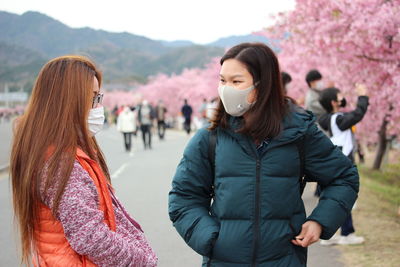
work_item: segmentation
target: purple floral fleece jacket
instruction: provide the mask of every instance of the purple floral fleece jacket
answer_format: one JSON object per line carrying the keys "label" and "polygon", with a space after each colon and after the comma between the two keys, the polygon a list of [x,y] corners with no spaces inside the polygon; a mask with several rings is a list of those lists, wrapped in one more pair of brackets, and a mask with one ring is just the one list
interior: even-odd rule
{"label": "purple floral fleece jacket", "polygon": [[[55,217],[60,221],[63,227],[66,238],[73,249],[80,255],[87,255],[92,262],[99,266],[121,266],[150,267],[157,266],[157,258],[140,227],[128,214],[116,197],[112,193],[113,205],[116,221],[116,232],[111,231],[107,225],[103,222],[104,218],[103,212],[98,209],[99,201],[95,184],[89,175],[77,161],[74,164],[70,177]],[[41,194],[42,200],[49,208],[53,207],[57,185],[57,183],[50,187],[44,195],[44,183],[42,183],[41,190]],[[46,172],[45,167],[44,176]]]}

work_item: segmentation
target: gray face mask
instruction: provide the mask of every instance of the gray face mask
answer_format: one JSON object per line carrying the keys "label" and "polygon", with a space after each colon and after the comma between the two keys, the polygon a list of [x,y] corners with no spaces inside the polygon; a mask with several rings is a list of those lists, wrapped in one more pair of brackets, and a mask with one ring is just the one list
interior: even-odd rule
{"label": "gray face mask", "polygon": [[237,117],[241,116],[249,110],[256,102],[249,103],[247,99],[250,92],[256,89],[254,85],[244,90],[239,90],[234,87],[225,85],[218,88],[218,92],[225,109],[227,113],[233,116]]}

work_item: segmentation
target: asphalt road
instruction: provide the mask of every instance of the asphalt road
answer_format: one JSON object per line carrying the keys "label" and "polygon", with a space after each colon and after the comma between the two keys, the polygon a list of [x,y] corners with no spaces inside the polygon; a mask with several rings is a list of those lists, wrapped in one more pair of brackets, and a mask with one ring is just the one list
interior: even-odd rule
{"label": "asphalt road", "polygon": [[[167,209],[168,191],[170,190],[171,180],[184,148],[189,139],[183,132],[173,131],[167,132],[166,140],[161,142],[154,135],[153,150],[144,150],[140,138],[134,138],[134,154],[130,155],[124,151],[122,135],[116,131],[113,126],[98,134],[97,138],[105,154],[112,177],[113,185],[116,189],[116,194],[128,211],[142,226],[149,241],[159,257],[159,267],[177,267],[200,266],[201,258],[186,245],[177,233],[169,220]],[[0,177],[0,230],[0,266],[20,266],[17,254],[17,245],[11,208],[10,191],[7,174],[3,173]],[[309,250],[309,267],[339,267],[343,265],[337,261],[340,255],[334,247],[322,247],[315,243]],[[308,210],[315,206],[316,200],[312,195],[312,188],[308,186],[304,195],[305,202]],[[3,131],[0,136],[3,141]],[[2,142],[1,146],[7,145]]]}
{"label": "asphalt road", "polygon": [[0,171],[5,168],[8,164],[9,160],[9,156],[11,145],[12,134],[11,125],[11,121],[9,122],[1,121],[0,119]]}

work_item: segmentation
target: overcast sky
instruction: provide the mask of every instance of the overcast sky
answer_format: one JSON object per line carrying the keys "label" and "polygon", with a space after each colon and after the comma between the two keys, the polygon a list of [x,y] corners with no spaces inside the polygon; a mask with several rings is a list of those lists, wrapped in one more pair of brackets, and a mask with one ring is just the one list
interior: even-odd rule
{"label": "overcast sky", "polygon": [[62,22],[71,27],[88,27],[115,32],[120,32],[124,31],[158,40],[189,40],[201,44],[208,43],[222,37],[247,34],[261,29],[272,24],[270,16],[279,12],[294,9],[295,0],[195,0],[113,0],[109,1],[77,0],[66,0],[62,1],[52,0],[1,0],[0,10],[21,14],[29,10],[41,12]]}

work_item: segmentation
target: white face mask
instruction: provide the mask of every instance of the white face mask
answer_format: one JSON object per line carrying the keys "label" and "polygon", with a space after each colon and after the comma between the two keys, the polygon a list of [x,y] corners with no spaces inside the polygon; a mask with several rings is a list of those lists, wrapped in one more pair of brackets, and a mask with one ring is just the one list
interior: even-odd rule
{"label": "white face mask", "polygon": [[315,84],[315,89],[320,90],[326,89],[325,88],[325,84],[321,79],[319,82],[318,80]]}
{"label": "white face mask", "polygon": [[88,127],[90,132],[93,136],[97,133],[102,130],[105,118],[104,111],[104,107],[102,106],[100,107],[91,109],[89,112],[88,121]]}
{"label": "white face mask", "polygon": [[239,90],[234,87],[225,85],[218,88],[218,92],[225,109],[227,113],[233,116],[237,117],[241,116],[249,110],[256,102],[250,103],[247,101],[249,93],[255,89],[254,85],[244,90]]}

